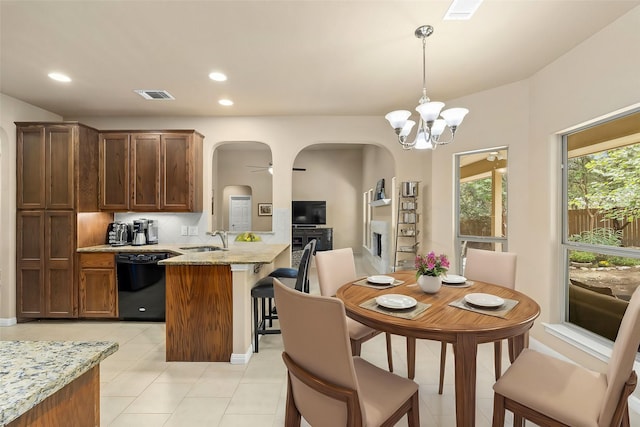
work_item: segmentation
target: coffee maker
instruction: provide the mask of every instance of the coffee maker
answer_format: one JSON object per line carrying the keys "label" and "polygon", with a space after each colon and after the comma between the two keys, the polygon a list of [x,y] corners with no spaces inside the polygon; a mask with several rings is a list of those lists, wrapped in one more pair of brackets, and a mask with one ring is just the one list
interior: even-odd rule
{"label": "coffee maker", "polygon": [[148,220],[144,219],[133,220],[133,238],[132,245],[139,246],[147,244],[147,238]]}

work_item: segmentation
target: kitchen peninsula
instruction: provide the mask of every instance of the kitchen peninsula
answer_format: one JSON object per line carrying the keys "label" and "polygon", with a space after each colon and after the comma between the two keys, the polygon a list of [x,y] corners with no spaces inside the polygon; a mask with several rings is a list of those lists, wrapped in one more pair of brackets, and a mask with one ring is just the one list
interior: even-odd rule
{"label": "kitchen peninsula", "polygon": [[289,244],[268,244],[260,242],[234,242],[228,249],[209,245],[162,244],[138,246],[116,246],[102,245],[77,249],[82,253],[170,252],[177,255],[157,263],[165,266],[166,296],[166,361],[223,361],[239,364],[248,363],[252,353],[252,323],[250,290],[257,280],[267,275],[275,268],[289,266]]}

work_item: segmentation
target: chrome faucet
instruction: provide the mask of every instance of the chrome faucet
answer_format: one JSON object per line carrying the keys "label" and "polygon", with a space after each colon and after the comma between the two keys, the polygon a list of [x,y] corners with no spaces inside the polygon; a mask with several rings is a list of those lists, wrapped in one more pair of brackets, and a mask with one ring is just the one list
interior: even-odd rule
{"label": "chrome faucet", "polygon": [[223,248],[228,248],[228,236],[227,231],[226,231],[217,230],[209,234],[211,235],[214,236],[219,236],[222,242]]}

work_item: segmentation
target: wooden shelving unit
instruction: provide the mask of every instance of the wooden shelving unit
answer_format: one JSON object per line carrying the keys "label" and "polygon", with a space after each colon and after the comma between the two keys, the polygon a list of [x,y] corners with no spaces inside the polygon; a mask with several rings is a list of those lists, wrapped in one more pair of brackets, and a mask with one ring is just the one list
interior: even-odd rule
{"label": "wooden shelving unit", "polygon": [[394,271],[413,268],[415,257],[418,252],[420,242],[419,238],[420,230],[420,217],[418,199],[418,194],[419,182],[411,181],[413,182],[401,182],[398,191],[397,214],[394,267]]}

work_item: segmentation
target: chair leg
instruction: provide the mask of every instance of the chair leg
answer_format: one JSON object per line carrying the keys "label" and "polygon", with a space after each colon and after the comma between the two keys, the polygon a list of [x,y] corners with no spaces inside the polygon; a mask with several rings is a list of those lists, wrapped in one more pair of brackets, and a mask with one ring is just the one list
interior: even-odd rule
{"label": "chair leg", "polygon": [[505,406],[504,397],[495,393],[494,394],[494,403],[493,416],[492,427],[504,427],[505,415]]}
{"label": "chair leg", "polygon": [[392,353],[391,338],[391,334],[387,333],[385,333],[386,338],[387,356],[389,371],[389,372],[393,372],[393,360]]}
{"label": "chair leg", "polygon": [[301,415],[298,409],[295,404],[292,393],[290,376],[288,374],[288,379],[287,396],[285,414],[285,427],[301,427]]}
{"label": "chair leg", "polygon": [[259,326],[258,307],[258,302],[256,298],[252,298],[253,302],[253,308],[254,330],[253,329],[254,336],[254,350],[253,348],[254,353],[258,353],[258,330]]}
{"label": "chair leg", "polygon": [[262,311],[261,312],[261,328],[265,330],[266,330],[267,326],[267,318],[268,314],[267,309],[267,302],[266,298],[260,298]]}
{"label": "chair leg", "polygon": [[418,391],[411,398],[411,406],[407,413],[408,427],[420,427],[419,410],[419,402]]}
{"label": "chair leg", "polygon": [[354,340],[350,340],[351,346],[352,356],[360,356],[361,354],[361,342]]}
{"label": "chair leg", "polygon": [[524,418],[520,415],[514,414],[514,418],[513,427],[524,427]]}
{"label": "chair leg", "polygon": [[443,384],[444,380],[445,366],[447,350],[447,343],[445,342],[441,342],[441,347],[440,366],[440,370],[439,385],[438,394],[442,395],[443,391]]}
{"label": "chair leg", "polygon": [[[507,341],[508,346],[509,358],[510,362],[513,363],[515,359],[515,356],[514,343],[512,338],[508,338]],[[525,348],[529,347],[528,346],[525,341]]]}
{"label": "chair leg", "polygon": [[268,298],[268,314],[267,316],[269,320],[269,327],[272,327],[273,325],[273,314],[272,316],[273,310],[273,302],[271,298]]}
{"label": "chair leg", "polygon": [[502,358],[502,341],[495,341],[494,344],[494,359],[495,377],[496,381],[500,378],[502,370],[501,364]]}
{"label": "chair leg", "polygon": [[407,351],[407,361],[408,379],[415,379],[415,368],[416,346],[416,338],[411,337],[407,337],[406,341]]}
{"label": "chair leg", "polygon": [[630,427],[630,421],[628,405],[627,405],[626,409],[625,409],[621,423],[621,427]]}

